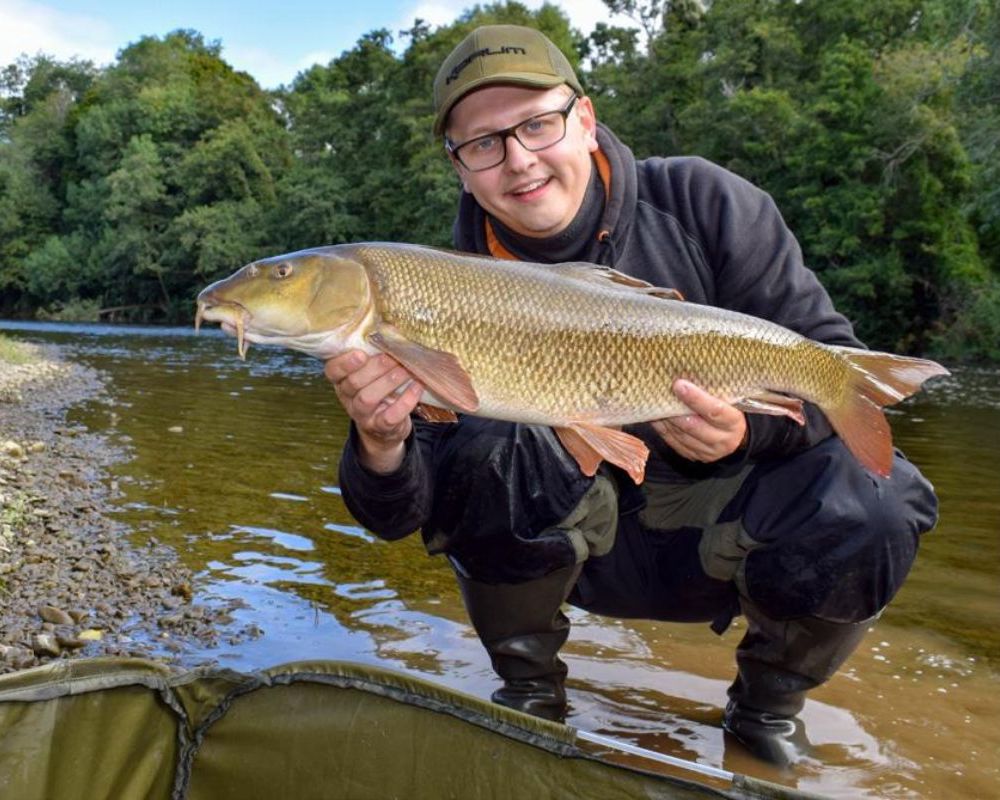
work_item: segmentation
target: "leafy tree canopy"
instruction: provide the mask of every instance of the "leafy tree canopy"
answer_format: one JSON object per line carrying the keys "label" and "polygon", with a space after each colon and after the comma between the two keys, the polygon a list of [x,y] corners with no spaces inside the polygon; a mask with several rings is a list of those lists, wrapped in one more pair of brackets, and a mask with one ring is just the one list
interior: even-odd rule
{"label": "leafy tree canopy", "polygon": [[222,60],[220,45],[186,29],[129,44],[106,69],[85,62],[26,56],[0,70],[0,313],[29,315],[84,308],[112,310],[123,318],[188,319],[198,288],[254,257],[334,242],[384,239],[448,245],[460,184],[432,131],[431,85],[438,65],[456,43],[479,23],[522,23],[542,29],[572,60],[603,121],[633,147],[638,157],[699,154],[728,167],[771,192],[802,245],[809,263],[870,346],[901,351],[932,351],[954,358],[1000,359],[1000,10],[987,0],[604,0],[609,11],[632,17],[634,28],[598,24],[593,31],[577,31],[555,5],[532,10],[517,1],[477,5],[438,29],[417,18],[407,31],[371,30],[337,58],[304,71],[289,86],[270,93]]}

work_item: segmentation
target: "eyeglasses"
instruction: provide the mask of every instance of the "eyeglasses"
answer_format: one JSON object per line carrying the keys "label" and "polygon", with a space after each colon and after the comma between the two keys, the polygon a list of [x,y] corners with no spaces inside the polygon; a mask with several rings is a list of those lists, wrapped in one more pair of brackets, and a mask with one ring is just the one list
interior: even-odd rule
{"label": "eyeglasses", "polygon": [[567,127],[566,123],[567,117],[578,98],[575,93],[563,108],[533,116],[513,126],[477,137],[458,144],[446,139],[445,144],[446,150],[451,154],[468,170],[474,172],[484,171],[500,164],[506,159],[507,138],[512,136],[528,151],[536,152],[552,146],[565,139]]}

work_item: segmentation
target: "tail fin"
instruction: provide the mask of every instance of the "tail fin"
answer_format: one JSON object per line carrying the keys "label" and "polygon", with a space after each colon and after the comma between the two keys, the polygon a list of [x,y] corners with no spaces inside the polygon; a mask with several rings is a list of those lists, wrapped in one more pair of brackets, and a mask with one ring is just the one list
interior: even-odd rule
{"label": "tail fin", "polygon": [[866,469],[887,478],[892,465],[892,446],[891,431],[882,407],[896,404],[918,391],[926,380],[934,376],[950,374],[945,368],[933,361],[847,347],[832,347],[835,351],[847,359],[852,367],[849,389],[843,402],[837,406],[823,409],[831,424],[844,443]]}

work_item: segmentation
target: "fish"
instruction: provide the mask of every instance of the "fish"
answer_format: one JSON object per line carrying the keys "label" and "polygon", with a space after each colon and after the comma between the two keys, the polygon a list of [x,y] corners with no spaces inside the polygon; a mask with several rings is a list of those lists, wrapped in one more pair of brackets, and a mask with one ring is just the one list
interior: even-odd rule
{"label": "fish", "polygon": [[579,262],[544,264],[506,260],[405,243],[367,242],[331,245],[256,260],[205,288],[197,297],[196,330],[205,322],[218,322],[237,339],[238,355],[245,359],[249,343],[286,346],[326,360],[352,349],[392,355],[425,388],[416,412],[432,422],[456,422],[460,413],[551,427],[584,474],[593,476],[603,460],[619,466],[639,485],[644,479],[648,448],[622,427],[691,413],[670,388],[681,377],[746,412],[781,415],[805,425],[804,400],[818,406],[853,456],[874,475],[890,476],[893,455],[891,430],[883,409],[917,392],[926,380],[949,372],[931,360],[816,342],[773,322],[730,310],[684,301],[675,289],[657,287],[608,267]]}

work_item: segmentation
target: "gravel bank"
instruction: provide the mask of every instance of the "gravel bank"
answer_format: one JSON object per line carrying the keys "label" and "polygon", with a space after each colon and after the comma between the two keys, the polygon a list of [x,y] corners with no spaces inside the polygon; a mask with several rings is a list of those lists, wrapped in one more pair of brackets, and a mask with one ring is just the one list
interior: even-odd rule
{"label": "gravel bank", "polygon": [[13,363],[8,340],[6,353],[0,352],[0,673],[42,664],[56,658],[107,655],[152,656],[190,666],[200,661],[184,658],[192,650],[259,635],[253,624],[239,629],[230,614],[235,608],[194,602],[191,572],[178,561],[173,550],[154,541],[140,548],[128,541],[129,530],[111,516],[117,489],[107,467],[129,455],[113,447],[104,437],[67,422],[67,411],[78,402],[101,398],[105,391],[103,377],[91,369],[62,359],[56,350],[15,346]]}

